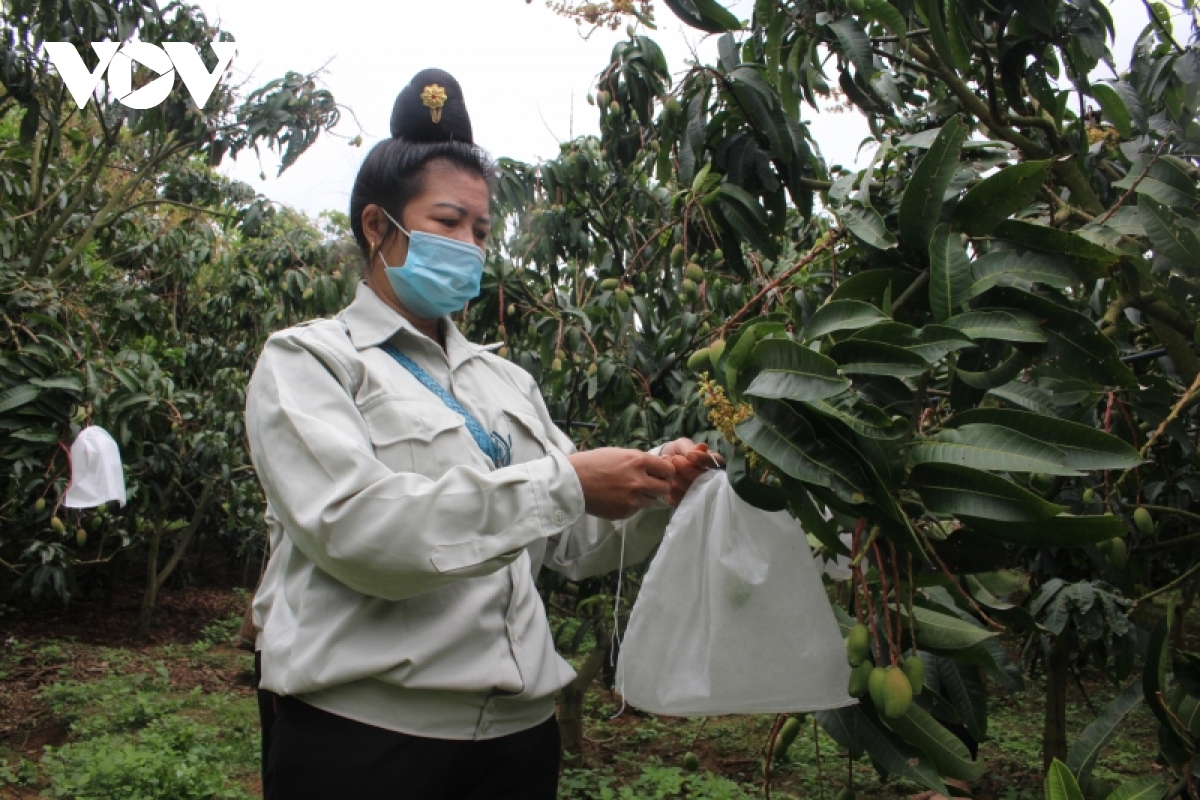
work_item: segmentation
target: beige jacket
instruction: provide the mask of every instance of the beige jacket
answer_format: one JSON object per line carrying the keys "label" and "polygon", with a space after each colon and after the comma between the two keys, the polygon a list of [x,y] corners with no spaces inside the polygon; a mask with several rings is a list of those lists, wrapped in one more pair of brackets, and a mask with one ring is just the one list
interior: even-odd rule
{"label": "beige jacket", "polygon": [[[581,485],[567,457],[574,445],[552,422],[534,379],[523,369],[468,342],[448,318],[443,320],[445,352],[361,284],[353,303],[335,320],[318,320],[277,333],[267,342],[249,385],[246,416],[252,459],[265,491],[271,555],[255,604],[265,690],[297,696],[330,712],[402,733],[449,739],[488,739],[527,729],[552,715],[554,693],[575,675],[556,651],[533,577],[544,564],[575,579],[611,570],[624,563],[643,560],[662,538],[671,509],[663,502],[620,523],[586,516]],[[390,340],[473,412],[486,430],[511,438],[512,466],[495,469],[458,416],[378,346]]]}

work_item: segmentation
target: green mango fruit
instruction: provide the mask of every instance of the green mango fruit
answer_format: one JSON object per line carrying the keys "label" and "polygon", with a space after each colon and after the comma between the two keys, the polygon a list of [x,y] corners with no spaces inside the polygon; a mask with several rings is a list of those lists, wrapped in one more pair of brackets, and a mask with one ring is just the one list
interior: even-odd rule
{"label": "green mango fruit", "polygon": [[710,361],[713,367],[716,368],[721,357],[725,351],[726,343],[724,339],[717,339],[711,343],[708,349],[709,353]]}
{"label": "green mango fruit", "polygon": [[677,269],[681,268],[684,263],[686,255],[683,244],[676,244],[671,251],[670,256],[670,263],[672,268]]}
{"label": "green mango fruit", "polygon": [[801,721],[798,717],[792,716],[786,721],[780,730],[776,738],[772,752],[772,761],[780,761],[786,758],[788,750],[798,736],[801,726]]}
{"label": "green mango fruit", "polygon": [[46,502],[44,498],[36,498],[34,505],[34,513],[40,513],[44,510],[46,506]]}
{"label": "green mango fruit", "polygon": [[699,769],[700,763],[698,757],[693,752],[689,752],[684,755],[682,763],[685,770],[689,772],[695,772]]}
{"label": "green mango fruit", "polygon": [[708,348],[701,348],[694,352],[689,358],[687,362],[688,369],[697,373],[706,371],[711,364],[710,357],[710,352]]}
{"label": "green mango fruit", "polygon": [[924,665],[922,659],[916,655],[911,655],[904,661],[902,669],[908,679],[911,686],[911,692],[915,695],[920,694],[923,689],[924,683]]}
{"label": "green mango fruit", "polygon": [[1094,504],[1096,500],[1096,496],[1095,491],[1091,488],[1087,488],[1082,494],[1082,499],[1083,503],[1090,505]]}
{"label": "green mango fruit", "polygon": [[600,289],[610,291],[618,288],[619,284],[619,280],[616,278],[608,278],[601,281],[599,285]]}
{"label": "green mango fruit", "polygon": [[696,283],[702,283],[705,279],[705,274],[703,268],[698,264],[694,262],[688,264],[685,270],[685,276],[689,279]]}
{"label": "green mango fruit", "polygon": [[50,521],[50,527],[57,533],[61,535],[65,535],[65,525],[60,517],[55,516]]}
{"label": "green mango fruit", "polygon": [[850,665],[855,668],[861,665],[870,653],[870,638],[868,626],[858,622],[851,630],[846,640],[847,658]]}
{"label": "green mango fruit", "polygon": [[1030,476],[1030,483],[1037,491],[1042,492],[1048,491],[1053,485],[1053,478],[1049,475],[1042,473],[1032,473]]}
{"label": "green mango fruit", "polygon": [[881,666],[873,667],[868,680],[868,693],[877,710],[882,712],[885,698],[884,691],[884,684],[887,672],[885,668]]}
{"label": "green mango fruit", "polygon": [[1148,510],[1139,506],[1133,513],[1132,517],[1137,528],[1142,534],[1150,536],[1155,533],[1153,518]]}
{"label": "green mango fruit", "polygon": [[1115,538],[1111,540],[1109,552],[1106,555],[1109,562],[1116,570],[1124,570],[1127,563],[1128,555],[1128,549],[1124,540],[1119,538]]}
{"label": "green mango fruit", "polygon": [[75,534],[75,539],[78,546],[81,547],[85,546],[88,538],[88,534],[84,528],[78,527]]}
{"label": "green mango fruit", "polygon": [[623,289],[618,288],[614,293],[614,298],[619,308],[623,311],[628,311],[631,306],[631,299],[629,293]]}
{"label": "green mango fruit", "polygon": [[887,717],[892,719],[903,717],[911,705],[913,696],[913,688],[903,670],[895,667],[889,667],[885,672],[882,689],[883,699],[883,714]]}
{"label": "green mango fruit", "polygon": [[848,693],[851,697],[860,698],[868,693],[870,677],[875,666],[869,661],[864,661],[852,669],[848,686]]}

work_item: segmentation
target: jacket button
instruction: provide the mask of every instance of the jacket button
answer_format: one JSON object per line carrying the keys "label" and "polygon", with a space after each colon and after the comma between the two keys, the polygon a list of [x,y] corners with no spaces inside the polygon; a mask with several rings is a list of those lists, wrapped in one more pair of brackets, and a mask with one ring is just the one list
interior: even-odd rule
{"label": "jacket button", "polygon": [[555,525],[561,526],[565,525],[567,520],[567,514],[561,510],[556,510],[553,517]]}

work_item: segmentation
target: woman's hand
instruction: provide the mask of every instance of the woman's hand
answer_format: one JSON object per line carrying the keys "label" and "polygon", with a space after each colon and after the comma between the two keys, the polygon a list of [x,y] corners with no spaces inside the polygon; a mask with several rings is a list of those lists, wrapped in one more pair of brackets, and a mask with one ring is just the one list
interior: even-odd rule
{"label": "woman's hand", "polygon": [[607,447],[573,454],[568,457],[577,474],[584,491],[586,512],[597,517],[613,520],[623,519],[671,494],[676,470],[670,460],[633,449]]}
{"label": "woman's hand", "polygon": [[693,483],[701,474],[709,469],[722,466],[724,462],[719,455],[710,452],[706,444],[696,444],[688,438],[682,437],[665,445],[661,451],[661,456],[672,464],[675,470],[666,500],[669,505],[677,506]]}

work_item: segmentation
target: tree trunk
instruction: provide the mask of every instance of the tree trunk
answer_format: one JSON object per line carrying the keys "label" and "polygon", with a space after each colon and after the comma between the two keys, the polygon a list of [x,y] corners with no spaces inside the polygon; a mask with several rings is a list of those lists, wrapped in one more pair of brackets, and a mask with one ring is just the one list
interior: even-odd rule
{"label": "tree trunk", "polygon": [[147,543],[148,550],[146,558],[146,573],[145,586],[138,619],[136,634],[139,638],[143,638],[148,634],[153,618],[156,605],[159,586],[157,564],[161,541],[166,521],[164,517],[155,521],[153,531]]}
{"label": "tree trunk", "polygon": [[577,767],[582,765],[582,759],[584,711],[584,700],[587,689],[600,673],[609,652],[609,637],[604,634],[602,628],[596,627],[596,645],[572,682],[562,688],[559,698],[558,721],[563,753],[563,765],[569,767]]}
{"label": "tree trunk", "polygon": [[1052,761],[1056,758],[1066,763],[1068,750],[1066,735],[1066,696],[1069,674],[1069,654],[1061,638],[1056,640],[1046,652],[1046,701],[1043,740],[1043,759],[1044,769],[1048,771]]}

